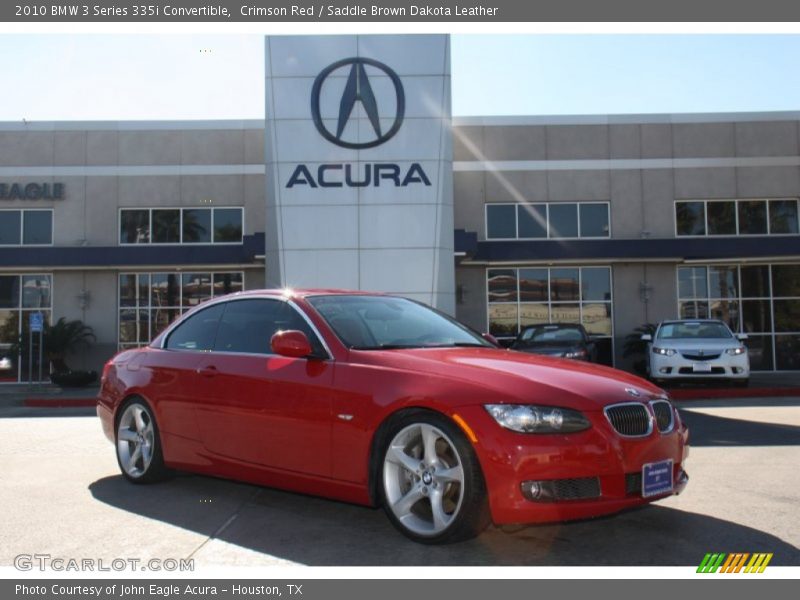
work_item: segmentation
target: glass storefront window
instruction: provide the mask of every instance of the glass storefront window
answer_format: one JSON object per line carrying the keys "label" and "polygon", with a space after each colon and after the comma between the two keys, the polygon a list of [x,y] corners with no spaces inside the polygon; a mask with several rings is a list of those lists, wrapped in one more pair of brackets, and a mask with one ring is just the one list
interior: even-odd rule
{"label": "glass storefront window", "polygon": [[610,301],[611,297],[611,292],[610,273],[608,269],[603,267],[599,268],[594,268],[588,267],[581,270],[581,300],[586,301]]}
{"label": "glass storefront window", "polygon": [[[52,294],[52,276],[48,274],[15,274],[13,275],[0,275],[0,381],[7,382],[28,381],[29,377],[37,382],[39,370],[38,348],[35,347],[33,364],[30,364],[28,354],[23,352],[20,356],[13,350],[22,335],[25,340],[29,334],[30,315],[35,312],[43,314],[45,325],[51,321]],[[48,377],[49,369],[46,358],[41,370],[44,378]],[[34,337],[34,344],[38,343],[38,337]]]}
{"label": "glass storefront window", "polygon": [[0,245],[19,245],[21,242],[21,211],[17,210],[0,210]]}
{"label": "glass storefront window", "polygon": [[723,266],[719,267],[709,267],[709,296],[712,298],[735,298],[739,296],[738,289],[738,267]]}
{"label": "glass storefront window", "polygon": [[180,243],[180,231],[181,211],[174,209],[158,209],[152,211],[151,217],[152,225],[152,242],[161,244],[176,243]]}
{"label": "glass storefront window", "polygon": [[0,245],[53,245],[53,209],[24,209],[22,210],[0,210]]}
{"label": "glass storefront window", "polygon": [[531,268],[527,269],[519,269],[520,301],[524,302],[533,301],[547,301],[549,296],[548,285],[548,270],[545,268]]}
{"label": "glass storefront window", "polygon": [[488,271],[488,294],[489,302],[517,302],[518,298],[517,291],[517,271],[514,269],[493,270]]}
{"label": "glass storefront window", "polygon": [[[800,334],[800,264],[778,264],[774,265],[743,265],[678,267],[679,291],[678,308],[681,318],[702,318],[707,316],[725,321],[736,332],[747,333],[749,337],[745,342],[750,352],[751,367],[754,371],[796,369],[796,359],[786,354],[798,351],[794,341]],[[707,293],[702,293],[702,286],[695,286],[694,291],[689,283],[693,276],[700,282],[706,269],[710,283]]]}
{"label": "glass storefront window", "polygon": [[53,241],[52,237],[53,229],[53,211],[49,210],[25,210],[23,213],[23,245],[51,245]]}
{"label": "glass storefront window", "polygon": [[497,337],[506,338],[516,337],[523,327],[544,323],[564,322],[583,324],[589,334],[594,336],[598,345],[600,361],[611,366],[613,362],[613,347],[612,343],[613,327],[611,293],[611,269],[607,267],[565,267],[560,268],[532,267],[526,268],[487,269],[488,331]]}
{"label": "glass storefront window", "polygon": [[707,278],[707,271],[705,267],[683,267],[679,269],[678,276],[679,298],[683,299],[702,298],[708,297]]}
{"label": "glass storefront window", "polygon": [[732,201],[721,202],[717,201],[707,202],[708,235],[736,235],[736,204]]}
{"label": "glass storefront window", "polygon": [[216,208],[124,209],[120,210],[120,244],[178,244],[243,243],[244,215],[243,209],[238,207],[228,208]]}
{"label": "glass storefront window", "polygon": [[797,200],[771,200],[769,203],[770,233],[775,234],[798,234],[798,204]]}
{"label": "glass storefront window", "polygon": [[118,339],[120,348],[141,346],[147,344],[185,311],[208,299],[226,294],[243,290],[244,277],[242,272],[202,272],[198,273],[120,273],[119,278],[119,322]]}
{"label": "glass storefront window", "polygon": [[184,209],[182,215],[182,221],[183,243],[211,243],[211,209]]}
{"label": "glass storefront window", "polygon": [[738,211],[739,233],[742,235],[762,235],[767,234],[767,214],[766,201],[738,201]]}
{"label": "glass storefront window", "polygon": [[800,333],[793,335],[775,335],[776,367],[779,370],[800,370]]}
{"label": "glass storefront window", "polygon": [[770,332],[772,329],[772,317],[771,302],[768,300],[744,300],[741,302],[742,310],[742,330],[745,334]]}
{"label": "glass storefront window", "polygon": [[609,226],[609,205],[605,203],[579,203],[580,219],[580,237],[608,237],[610,233]]}
{"label": "glass storefront window", "polygon": [[515,302],[514,304],[489,304],[489,333],[497,337],[515,337],[518,332],[518,306]]}
{"label": "glass storefront window", "polygon": [[681,301],[679,304],[679,317],[682,319],[701,319],[708,318],[709,312],[707,302],[687,301]]}
{"label": "glass storefront window", "polygon": [[800,297],[800,264],[794,264],[790,265],[772,265],[772,283],[775,297]]}
{"label": "glass storefront window", "polygon": [[238,208],[216,208],[213,213],[214,225],[214,243],[241,243],[243,232],[243,225],[242,210]]}
{"label": "glass storefront window", "polygon": [[186,308],[195,306],[212,297],[211,273],[184,273],[182,276],[182,306]]}
{"label": "glass storefront window", "polygon": [[498,205],[488,204],[486,207],[487,231],[487,239],[509,239],[517,237],[516,222],[516,205]]}
{"label": "glass storefront window", "polygon": [[550,296],[552,301],[563,301],[580,300],[579,269],[575,268],[558,268],[550,270]]}
{"label": "glass storefront window", "polygon": [[746,298],[761,298],[771,296],[770,287],[770,278],[769,267],[765,265],[759,265],[755,266],[741,266],[740,273],[742,288],[742,296]]}
{"label": "glass storefront window", "polygon": [[577,204],[571,203],[558,204],[549,204],[549,238],[578,238],[578,225]]}
{"label": "glass storefront window", "polygon": [[680,236],[692,236],[705,235],[705,211],[703,202],[676,202],[676,216],[677,234]]}
{"label": "glass storefront window", "polygon": [[547,206],[544,204],[520,204],[517,206],[518,212],[518,216],[519,238],[547,238]]}
{"label": "glass storefront window", "polygon": [[120,213],[120,243],[125,244],[130,244],[149,243],[150,239],[150,230],[149,221],[150,215],[149,210],[122,210]]}
{"label": "glass storefront window", "polygon": [[678,236],[688,236],[757,235],[788,235],[800,233],[800,223],[798,219],[798,199],[745,200],[736,200],[680,201],[675,203],[676,232]]}
{"label": "glass storefront window", "polygon": [[610,237],[610,206],[608,202],[587,202],[529,203],[522,202],[513,204],[486,204],[486,238],[490,240],[495,239],[541,239],[606,238]]}

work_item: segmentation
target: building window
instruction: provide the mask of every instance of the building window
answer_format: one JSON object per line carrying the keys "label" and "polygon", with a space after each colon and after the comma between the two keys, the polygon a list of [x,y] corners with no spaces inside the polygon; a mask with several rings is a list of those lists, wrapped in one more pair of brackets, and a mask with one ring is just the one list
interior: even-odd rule
{"label": "building window", "polygon": [[553,268],[543,267],[487,269],[488,331],[499,338],[514,338],[525,326],[543,323],[581,323],[597,340],[600,360],[611,365],[613,361],[612,338],[613,334],[611,272],[610,267],[563,267]]}
{"label": "building window", "polygon": [[486,231],[487,239],[565,239],[588,238],[608,238],[610,235],[609,202],[587,202],[585,203],[542,203],[486,204]]}
{"label": "building window", "polygon": [[0,213],[0,245],[53,245],[53,209],[34,209],[8,210],[2,209]]}
{"label": "building window", "polygon": [[[23,343],[27,338],[30,327],[30,314],[36,312],[43,313],[45,325],[51,322],[52,304],[52,276],[48,274],[2,274],[0,278],[0,382],[9,382],[28,381],[29,374],[38,381],[38,352],[34,353],[33,364],[29,364],[29,354],[26,349],[19,354],[14,350],[22,335]],[[42,367],[43,377],[48,377],[50,367],[45,363]]]}
{"label": "building window", "polygon": [[675,203],[676,231],[677,236],[721,236],[744,235],[785,235],[797,234],[800,229],[798,219],[798,199],[776,199],[774,200],[728,200],[680,201]]}
{"label": "building window", "polygon": [[243,233],[244,209],[240,207],[228,207],[224,208],[186,208],[120,209],[120,244],[235,244],[242,243]]}
{"label": "building window", "polygon": [[749,338],[745,343],[749,350],[752,369],[756,371],[787,370],[800,370],[800,264],[758,265],[704,265],[678,268],[678,313],[681,318],[714,318],[726,322],[734,332],[747,333]]}
{"label": "building window", "polygon": [[244,277],[242,272],[196,272],[176,273],[122,273],[119,277],[119,332],[118,344],[121,349],[146,345],[182,313],[208,299],[243,290]]}

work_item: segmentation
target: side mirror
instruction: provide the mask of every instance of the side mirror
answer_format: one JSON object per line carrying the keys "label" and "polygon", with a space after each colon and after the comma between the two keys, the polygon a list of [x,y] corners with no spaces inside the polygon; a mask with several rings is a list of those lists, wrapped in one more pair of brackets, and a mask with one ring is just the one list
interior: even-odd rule
{"label": "side mirror", "polygon": [[297,358],[301,358],[306,357],[312,353],[312,347],[306,335],[302,332],[298,330],[287,330],[277,332],[272,336],[270,344],[273,353],[282,356]]}
{"label": "side mirror", "polygon": [[652,335],[650,334],[642,334],[640,338],[641,341],[645,341],[650,342],[652,341]]}
{"label": "side mirror", "polygon": [[736,335],[737,339],[741,341],[745,341],[745,340],[749,339],[749,338],[748,334],[744,333],[742,333]]}
{"label": "side mirror", "polygon": [[481,336],[482,338],[490,343],[496,347],[500,348],[501,346],[500,342],[491,334],[489,333],[482,333]]}

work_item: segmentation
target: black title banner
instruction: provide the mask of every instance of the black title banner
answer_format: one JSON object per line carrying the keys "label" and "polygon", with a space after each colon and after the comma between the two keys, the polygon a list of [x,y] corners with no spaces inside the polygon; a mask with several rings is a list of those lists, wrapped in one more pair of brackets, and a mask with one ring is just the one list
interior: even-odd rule
{"label": "black title banner", "polygon": [[392,22],[404,23],[425,22],[741,22],[779,22],[800,21],[800,4],[794,0],[662,0],[414,0],[325,1],[305,0],[212,0],[206,3],[201,0],[137,0],[97,0],[85,3],[36,1],[4,3],[0,6],[0,20],[7,22],[141,22],[145,23],[166,22]]}

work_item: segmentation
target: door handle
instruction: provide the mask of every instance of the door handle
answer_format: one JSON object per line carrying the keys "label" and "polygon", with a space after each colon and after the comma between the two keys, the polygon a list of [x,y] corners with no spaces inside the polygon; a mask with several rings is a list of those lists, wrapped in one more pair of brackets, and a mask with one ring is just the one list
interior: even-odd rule
{"label": "door handle", "polygon": [[213,377],[217,375],[218,371],[216,367],[212,365],[204,367],[197,369],[196,373],[205,377]]}

